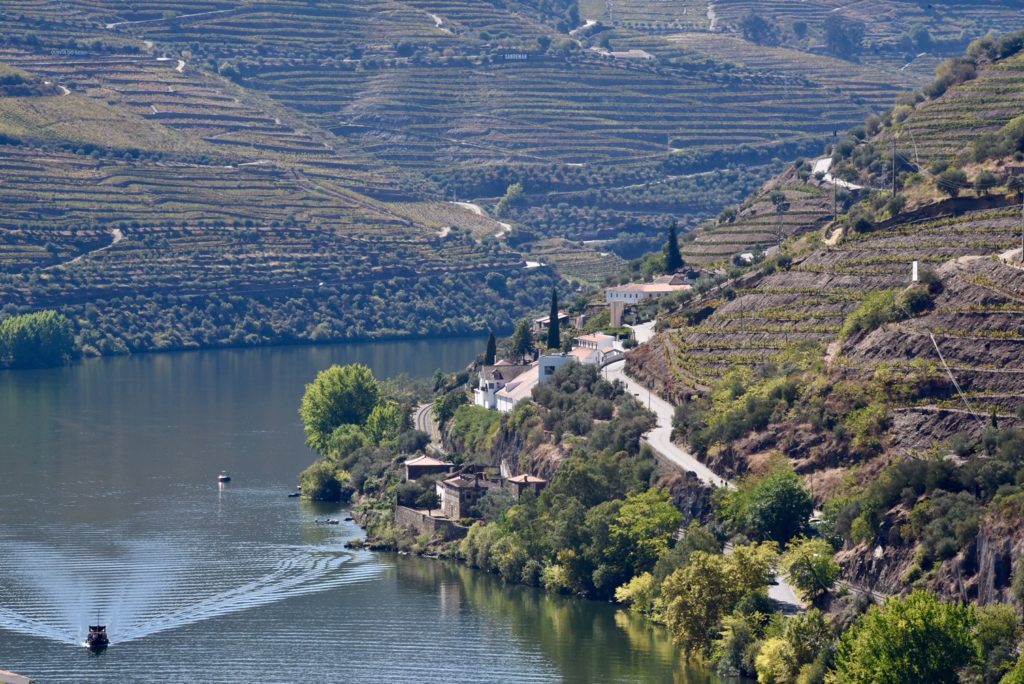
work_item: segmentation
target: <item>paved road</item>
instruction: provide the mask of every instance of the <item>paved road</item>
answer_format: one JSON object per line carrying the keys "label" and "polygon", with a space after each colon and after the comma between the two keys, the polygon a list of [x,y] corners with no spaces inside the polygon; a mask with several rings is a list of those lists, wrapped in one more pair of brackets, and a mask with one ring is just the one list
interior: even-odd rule
{"label": "paved road", "polygon": [[428,434],[431,439],[431,444],[434,449],[441,453],[445,453],[441,443],[440,434],[437,424],[433,417],[432,404],[427,403],[417,406],[413,413],[414,428]]}
{"label": "paved road", "polygon": [[624,374],[625,360],[607,366],[607,376],[609,380],[617,379],[623,382],[631,393],[638,396],[640,402],[650,407],[657,417],[657,427],[646,435],[646,440],[657,453],[685,470],[694,472],[703,483],[718,487],[733,487],[728,481],[718,476],[691,454],[674,443],[671,438],[674,406]]}
{"label": "paved road", "polygon": [[[646,435],[646,441],[655,452],[684,470],[692,472],[704,483],[717,487],[735,488],[732,483],[716,474],[691,454],[673,442],[671,438],[674,409],[672,405],[624,374],[625,360],[607,366],[607,377],[611,380],[620,379],[630,392],[637,396],[641,403],[647,402],[650,408],[657,416],[657,426]],[[787,611],[798,611],[804,609],[794,588],[780,575],[776,575],[776,584],[769,587],[768,595]],[[649,337],[653,329],[653,323],[634,328],[639,342],[642,335]]]}

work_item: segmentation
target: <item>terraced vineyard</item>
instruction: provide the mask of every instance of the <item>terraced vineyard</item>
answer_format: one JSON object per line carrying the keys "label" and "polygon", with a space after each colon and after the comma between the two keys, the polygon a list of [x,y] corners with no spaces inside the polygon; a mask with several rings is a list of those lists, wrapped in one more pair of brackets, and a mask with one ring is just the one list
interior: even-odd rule
{"label": "terraced vineyard", "polygon": [[[663,337],[660,348],[676,382],[685,387],[709,387],[737,364],[752,366],[764,363],[782,349],[800,343],[828,344],[837,340],[845,319],[872,292],[908,286],[912,261],[919,261],[923,268],[937,269],[948,261],[970,255],[1000,253],[1011,249],[1020,242],[1019,208],[1006,208],[924,221],[849,239],[835,246],[817,249],[794,262],[788,270],[777,271],[744,288],[736,289],[734,300],[718,299],[707,302],[716,308],[714,314],[696,326],[687,326],[680,317],[674,320],[679,329]],[[936,328],[940,342],[945,333]]]}
{"label": "terraced vineyard", "polygon": [[[866,61],[860,66],[808,55],[799,44],[765,50],[732,36],[728,16],[743,3],[707,3],[695,0],[623,0],[548,11],[549,3],[407,0],[344,3],[333,0],[197,0],[184,5],[163,0],[13,0],[0,7],[0,74],[15,84],[0,93],[0,305],[6,313],[72,301],[80,331],[101,329],[89,345],[100,352],[175,346],[366,337],[502,327],[542,302],[558,273],[577,283],[598,284],[627,259],[657,247],[671,221],[693,227],[760,185],[787,157],[816,153],[837,127],[845,129],[923,78]],[[688,245],[687,258],[698,264],[730,259],[744,244],[761,246],[820,224],[823,189],[802,182],[786,190],[787,210],[770,212],[758,202]],[[237,328],[225,308],[274,320],[270,330]],[[978,28],[1007,15],[986,7],[957,25]],[[120,330],[118,307],[140,296],[139,315]],[[181,320],[194,316],[209,324],[202,340],[189,337]],[[498,214],[499,200],[513,183],[522,183],[523,196]],[[452,309],[435,311],[426,295],[444,287]],[[397,322],[386,319],[390,296],[409,303]],[[179,296],[199,303],[195,313],[165,299]],[[148,305],[158,300],[175,314],[163,315]]]}

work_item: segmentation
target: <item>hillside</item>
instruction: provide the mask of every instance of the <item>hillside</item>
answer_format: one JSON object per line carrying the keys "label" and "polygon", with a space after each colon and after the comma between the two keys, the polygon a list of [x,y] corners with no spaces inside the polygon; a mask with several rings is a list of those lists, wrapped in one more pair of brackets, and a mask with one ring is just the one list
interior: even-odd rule
{"label": "hillside", "polygon": [[[0,91],[0,209],[0,307],[7,313],[67,304],[90,352],[469,332],[509,326],[514,319],[539,307],[559,277],[570,287],[597,285],[624,262],[658,247],[670,222],[694,227],[759,187],[784,159],[817,153],[832,133],[887,107],[904,90],[925,84],[935,59],[916,59],[909,67],[893,57],[907,17],[930,30],[932,58],[993,27],[1021,21],[1011,3],[954,4],[923,13],[915,4],[891,1],[856,49],[823,54],[817,45],[836,6],[823,0],[805,3],[806,37],[752,35],[743,22],[749,3],[632,1],[611,3],[384,0],[356,4],[316,0],[198,0],[184,4],[157,0],[10,1],[0,8],[0,65],[33,87]],[[793,213],[781,231],[748,221],[757,242],[816,223],[826,197],[805,178],[789,200]],[[694,242],[693,260],[718,261],[749,240],[722,230],[715,246]],[[795,22],[782,4],[762,4],[778,25]],[[838,12],[854,23],[867,12],[856,3]]]}
{"label": "hillside", "polygon": [[[770,182],[738,211],[701,230],[687,248],[711,258],[757,244],[768,245],[774,225],[782,248],[731,282],[697,296],[663,317],[656,340],[626,357],[631,373],[683,403],[677,415],[681,436],[715,469],[728,476],[762,469],[775,458],[784,457],[803,475],[825,513],[823,526],[846,546],[840,555],[848,577],[887,594],[923,584],[956,598],[1010,600],[1008,565],[1024,552],[1019,526],[1012,518],[1019,499],[1014,478],[1024,460],[1020,429],[1024,427],[1024,354],[1021,196],[1018,191],[1019,153],[981,155],[995,131],[1006,136],[1020,88],[1022,56],[988,48],[973,51],[971,76],[895,109],[840,141],[832,158],[838,172],[865,188],[844,191],[838,219],[833,221],[831,184],[800,163]],[[899,155],[914,130],[920,164],[896,156],[896,197],[879,188],[892,183],[892,140]],[[914,261],[919,262],[919,282],[910,280]],[[947,181],[953,171],[964,173],[954,186]],[[976,183],[988,172],[993,182]]]}

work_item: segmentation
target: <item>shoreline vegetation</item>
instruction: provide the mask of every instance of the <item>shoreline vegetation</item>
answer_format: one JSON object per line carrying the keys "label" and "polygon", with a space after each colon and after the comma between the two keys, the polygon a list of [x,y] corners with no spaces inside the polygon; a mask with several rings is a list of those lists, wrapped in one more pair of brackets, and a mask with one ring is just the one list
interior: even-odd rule
{"label": "shoreline vegetation", "polygon": [[[447,417],[441,426],[448,459],[460,471],[486,473],[499,466],[548,478],[549,485],[537,494],[527,491],[517,498],[504,488],[491,488],[455,523],[467,528],[462,539],[401,529],[396,522],[396,505],[433,515],[440,504],[434,487],[451,473],[406,480],[404,462],[431,447],[429,435],[411,428],[408,415],[423,394],[398,400],[382,389],[364,366],[331,367],[309,384],[301,409],[309,445],[322,455],[301,477],[303,497],[348,502],[368,536],[356,545],[372,550],[405,552],[452,561],[519,583],[579,598],[617,602],[623,610],[665,626],[687,658],[725,676],[742,676],[780,684],[949,682],[1015,684],[1024,670],[1015,650],[1024,630],[1012,605],[962,606],[921,590],[876,604],[871,597],[839,581],[836,540],[825,523],[810,524],[811,497],[800,477],[782,460],[762,474],[743,478],[734,490],[712,490],[681,474],[661,467],[640,437],[654,425],[653,416],[620,383],[604,381],[596,367],[570,363],[533,391],[532,399],[503,414],[470,404],[467,396],[480,359],[464,372],[434,377],[432,393]],[[783,573],[801,594],[804,609],[789,615],[767,595],[777,573]]]}

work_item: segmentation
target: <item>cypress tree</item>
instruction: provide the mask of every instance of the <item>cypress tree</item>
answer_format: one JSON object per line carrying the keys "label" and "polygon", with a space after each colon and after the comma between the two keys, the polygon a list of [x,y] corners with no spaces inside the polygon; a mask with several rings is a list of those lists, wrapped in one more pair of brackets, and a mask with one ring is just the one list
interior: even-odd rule
{"label": "cypress tree", "polygon": [[496,358],[496,340],[492,330],[488,337],[484,359],[484,365],[494,365]]}
{"label": "cypress tree", "polygon": [[685,266],[679,249],[676,224],[673,222],[669,229],[668,242],[665,249],[665,266],[666,274],[673,274],[681,270]]}
{"label": "cypress tree", "polygon": [[548,348],[557,349],[561,348],[558,304],[557,291],[553,287],[551,299],[551,306],[549,318],[549,326],[547,342]]}

